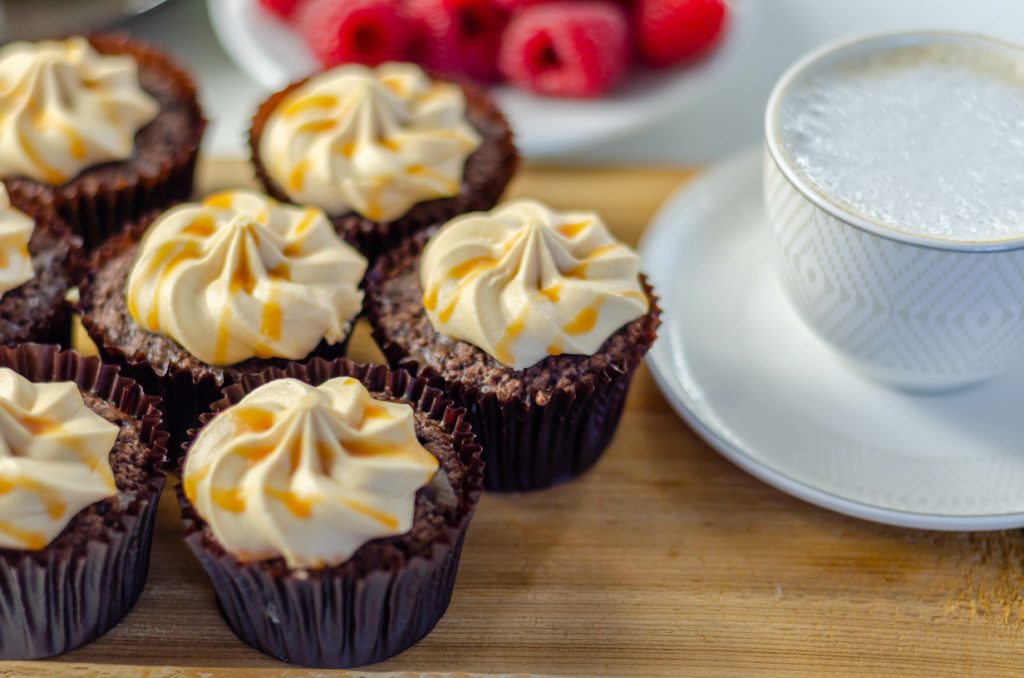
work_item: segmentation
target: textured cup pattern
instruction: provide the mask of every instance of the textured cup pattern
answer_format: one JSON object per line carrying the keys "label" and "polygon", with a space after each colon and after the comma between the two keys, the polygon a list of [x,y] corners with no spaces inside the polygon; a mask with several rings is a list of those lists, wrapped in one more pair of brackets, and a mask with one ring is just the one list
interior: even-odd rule
{"label": "textured cup pattern", "polygon": [[830,345],[873,376],[897,386],[913,389],[946,389],[981,381],[1024,363],[1024,250],[979,252],[929,248],[895,241],[863,230],[830,214],[806,197],[785,176],[770,153],[766,152],[764,166],[765,205],[778,269],[786,293],[809,326]]}

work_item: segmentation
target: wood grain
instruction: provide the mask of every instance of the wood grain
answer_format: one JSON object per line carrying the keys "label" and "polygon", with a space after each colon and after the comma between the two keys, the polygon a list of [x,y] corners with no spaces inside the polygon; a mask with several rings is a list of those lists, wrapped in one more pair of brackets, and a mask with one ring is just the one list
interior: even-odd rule
{"label": "wood grain", "polygon": [[[599,675],[859,675],[902,672],[935,676],[1019,674],[1024,626],[1024,540],[1019,532],[943,534],[879,526],[827,512],[778,493],[737,469],[704,444],[668,407],[645,370],[640,370],[616,441],[596,468],[576,482],[532,495],[486,495],[470,530],[451,608],[432,634],[414,648],[372,669],[386,673],[409,671]],[[0,675],[127,675],[180,676],[218,675],[295,677],[327,674],[287,667],[242,645],[220,620],[206,579],[181,542],[175,505],[168,494],[161,505],[150,583],[131,615],[104,638],[57,661],[0,665]],[[688,175],[681,171],[528,169],[517,182],[512,194],[535,196],[561,207],[591,207],[601,211],[621,238],[634,243],[659,202]],[[207,188],[246,184],[250,179],[243,163],[208,163],[202,170]],[[362,326],[352,348],[357,359],[372,359],[376,353]]]}

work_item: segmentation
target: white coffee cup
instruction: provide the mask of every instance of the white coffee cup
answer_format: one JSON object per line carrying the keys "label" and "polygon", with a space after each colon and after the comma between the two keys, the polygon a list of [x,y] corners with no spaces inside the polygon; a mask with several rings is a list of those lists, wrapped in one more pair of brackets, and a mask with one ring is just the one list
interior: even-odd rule
{"label": "white coffee cup", "polygon": [[857,369],[891,386],[914,391],[942,391],[980,382],[1024,365],[1024,236],[976,241],[949,239],[906,231],[860,215],[819,189],[786,153],[780,133],[781,104],[791,83],[837,60],[909,44],[977,44],[1014,54],[1024,67],[1024,49],[981,36],[937,32],[878,35],[833,43],[810,54],[793,65],[776,84],[765,113],[766,147],[764,167],[765,203],[783,287],[805,321],[819,336]]}

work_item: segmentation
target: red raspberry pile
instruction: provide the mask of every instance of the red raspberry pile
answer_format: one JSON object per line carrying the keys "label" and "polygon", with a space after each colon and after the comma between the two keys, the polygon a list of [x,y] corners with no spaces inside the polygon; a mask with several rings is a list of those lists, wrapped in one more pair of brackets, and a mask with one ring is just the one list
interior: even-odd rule
{"label": "red raspberry pile", "polygon": [[625,75],[633,62],[658,69],[692,61],[706,55],[720,39],[728,15],[724,0],[258,0],[262,8],[296,27],[318,60],[327,68],[346,61],[374,65],[387,61],[414,60],[438,75],[487,83],[506,81],[535,92],[553,96],[598,97],[610,91]]}

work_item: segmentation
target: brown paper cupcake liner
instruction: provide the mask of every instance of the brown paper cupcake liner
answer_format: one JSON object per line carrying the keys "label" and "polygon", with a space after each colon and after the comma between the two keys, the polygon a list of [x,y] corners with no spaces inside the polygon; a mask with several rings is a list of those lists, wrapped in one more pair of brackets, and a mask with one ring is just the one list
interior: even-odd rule
{"label": "brown paper cupcake liner", "polygon": [[456,452],[469,468],[457,516],[446,525],[428,553],[411,556],[401,563],[360,572],[353,560],[322,570],[288,570],[281,560],[241,564],[204,533],[205,524],[185,497],[181,485],[177,487],[188,543],[210,577],[221,612],[230,628],[246,643],[277,659],[312,667],[346,668],[377,662],[401,652],[424,637],[444,614],[452,595],[464,537],[482,489],[481,450],[462,414],[440,391],[405,372],[392,372],[382,365],[366,366],[341,359],[333,361],[315,360],[309,363],[243,376],[241,382],[224,390],[224,395],[202,419],[205,425],[216,413],[240,401],[244,395],[270,380],[292,377],[314,385],[335,377],[350,376],[360,380],[371,392],[386,393],[405,400],[452,433]]}
{"label": "brown paper cupcake liner", "polygon": [[[253,359],[231,366],[220,368],[223,372],[221,376],[208,369],[178,369],[173,365],[155,366],[145,352],[127,352],[117,345],[91,317],[87,311],[91,303],[92,288],[89,281],[103,265],[130,247],[134,247],[156,214],[151,214],[119,235],[110,239],[95,251],[86,265],[80,292],[81,299],[78,305],[83,327],[95,344],[104,361],[119,366],[124,374],[138,382],[146,392],[161,397],[165,424],[170,434],[168,461],[172,469],[180,457],[182,444],[187,440],[187,430],[199,424],[199,417],[220,395],[221,388],[238,382],[243,374],[263,372],[267,368],[283,368],[293,362],[282,358]],[[342,341],[332,345],[322,342],[305,358],[294,362],[303,363],[318,357],[328,360],[341,357],[345,354],[356,319],[352,321],[349,333]]]}
{"label": "brown paper cupcake liner", "polygon": [[[49,546],[39,551],[0,550],[0,660],[44,658],[66,652],[96,639],[118,623],[134,605],[147,579],[154,518],[165,479],[161,471],[155,470],[146,487],[120,510],[119,522],[101,537],[72,545]],[[0,366],[9,367],[34,382],[74,381],[82,391],[93,394],[141,421],[140,438],[162,460],[165,454],[166,432],[162,429],[158,400],[145,394],[138,384],[119,375],[117,368],[54,346],[27,344],[12,348],[0,347]]]}
{"label": "brown paper cupcake liner", "polygon": [[[371,261],[387,250],[399,244],[409,236],[428,227],[445,222],[463,213],[488,210],[496,204],[520,165],[513,134],[504,116],[484,90],[464,83],[457,83],[465,91],[467,119],[484,136],[481,146],[467,158],[458,196],[417,203],[405,215],[391,222],[374,222],[354,212],[329,216],[337,231]],[[263,129],[269,117],[285,97],[309,79],[305,78],[295,82],[263,101],[256,110],[249,131],[251,159],[256,176],[269,195],[286,202],[292,201],[283,190],[270,176],[260,156],[259,145]]]}
{"label": "brown paper cupcake liner", "polygon": [[137,61],[141,70],[147,68],[159,70],[174,81],[182,98],[189,101],[196,127],[193,142],[183,145],[167,155],[155,166],[127,177],[120,174],[110,177],[80,176],[56,187],[25,178],[13,178],[6,181],[9,192],[22,200],[50,207],[69,224],[74,232],[82,236],[86,249],[92,249],[150,211],[187,199],[191,195],[194,175],[201,139],[207,122],[198,104],[197,89],[192,77],[161,52],[145,44],[114,34],[97,34],[87,38],[94,48],[103,54],[128,54]]}
{"label": "brown paper cupcake liner", "polygon": [[[483,449],[485,464],[484,487],[490,491],[509,492],[539,490],[574,478],[593,466],[610,443],[618,424],[633,375],[656,338],[661,312],[656,295],[643,274],[640,280],[651,304],[645,317],[644,336],[622,360],[590,375],[591,379],[566,387],[545,391],[546,402],[539,405],[532,390],[520,399],[503,399],[492,393],[482,392],[475,383],[447,379],[409,354],[403,347],[389,338],[383,330],[378,309],[372,302],[375,287],[383,282],[379,264],[367,274],[367,301],[364,311],[372,327],[372,334],[389,364],[396,369],[406,370],[440,388],[458,405],[466,409],[466,416]],[[429,235],[424,233],[408,240],[388,254],[392,261],[419,255]]]}

